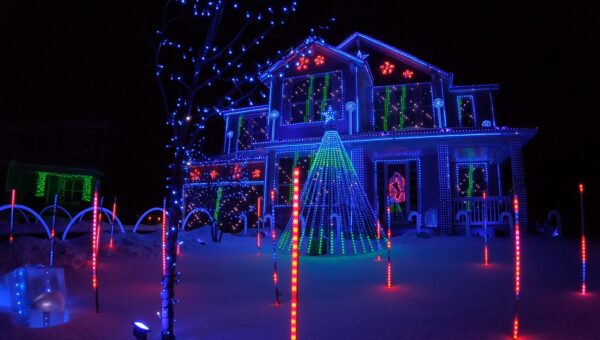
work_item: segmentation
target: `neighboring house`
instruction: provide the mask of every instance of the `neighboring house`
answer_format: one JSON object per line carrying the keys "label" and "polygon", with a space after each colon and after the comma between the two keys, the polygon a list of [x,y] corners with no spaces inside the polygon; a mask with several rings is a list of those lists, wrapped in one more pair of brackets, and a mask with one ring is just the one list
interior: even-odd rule
{"label": "neighboring house", "polygon": [[55,193],[59,195],[59,203],[68,209],[75,211],[90,204],[91,196],[94,186],[103,176],[100,168],[103,163],[108,139],[108,125],[104,123],[88,123],[65,121],[58,122],[35,122],[27,126],[13,126],[8,129],[12,134],[11,139],[8,144],[12,145],[8,155],[10,161],[5,165],[6,177],[5,190],[7,195],[12,189],[16,190],[18,203],[27,205],[38,209],[53,202]]}
{"label": "neighboring house", "polygon": [[[299,166],[305,179],[324,132],[323,113],[329,110],[333,117],[333,123],[351,159],[354,169],[376,215],[383,224],[386,220],[386,210],[390,208],[392,225],[396,227],[409,225],[409,214],[418,215],[423,225],[435,228],[445,235],[464,231],[465,220],[457,221],[457,212],[466,211],[473,225],[482,225],[485,215],[490,225],[504,225],[501,214],[512,211],[512,193],[520,198],[521,227],[527,227],[527,199],[523,167],[522,148],[536,133],[536,128],[519,128],[500,126],[501,119],[495,111],[493,99],[500,87],[495,84],[473,85],[454,85],[453,75],[396,48],[360,33],[355,33],[337,46],[331,46],[319,40],[309,39],[292,51],[286,59],[272,66],[261,78],[270,93],[267,104],[222,112],[226,124],[223,155],[211,162],[190,161],[184,198],[186,212],[196,208],[205,209],[223,229],[241,230],[246,217],[251,227],[257,225],[257,204],[266,213],[274,213],[278,227],[284,227],[291,214],[292,168]],[[487,197],[485,214],[482,195],[485,191]],[[274,190],[274,202],[269,198]]]}

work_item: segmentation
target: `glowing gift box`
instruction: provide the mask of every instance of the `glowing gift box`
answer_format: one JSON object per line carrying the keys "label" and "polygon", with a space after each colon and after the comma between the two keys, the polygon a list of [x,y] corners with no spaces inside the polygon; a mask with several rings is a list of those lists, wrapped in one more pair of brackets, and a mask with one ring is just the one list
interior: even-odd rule
{"label": "glowing gift box", "polygon": [[54,326],[67,322],[69,318],[66,306],[67,294],[63,268],[54,268],[39,266],[20,267],[0,279],[0,310],[8,310],[12,312],[16,322],[25,326],[35,328]]}

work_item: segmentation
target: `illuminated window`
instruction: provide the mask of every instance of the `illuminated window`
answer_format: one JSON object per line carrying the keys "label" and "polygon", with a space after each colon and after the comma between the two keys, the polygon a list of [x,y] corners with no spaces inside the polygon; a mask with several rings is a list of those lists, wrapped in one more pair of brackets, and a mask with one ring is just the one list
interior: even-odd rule
{"label": "illuminated window", "polygon": [[487,165],[484,163],[457,163],[455,170],[456,194],[457,197],[483,197],[483,192],[487,191],[488,183]]}
{"label": "illuminated window", "polygon": [[284,112],[284,123],[287,124],[318,122],[322,120],[321,112],[324,112],[330,105],[336,114],[336,119],[340,119],[343,115],[343,104],[342,71],[333,71],[335,72],[288,78],[283,81],[282,106],[282,112]]}
{"label": "illuminated window", "polygon": [[256,116],[248,116],[250,117],[240,116],[238,119],[237,150],[247,150],[251,149],[253,143],[262,142],[268,140],[267,129],[267,121],[266,112]]}
{"label": "illuminated window", "polygon": [[277,163],[277,192],[276,203],[286,205],[292,203],[293,181],[293,169],[297,166],[299,166],[301,170],[301,183],[303,183],[309,173],[311,161],[311,157],[305,156],[301,157],[299,153],[291,153],[289,157],[278,158]]}
{"label": "illuminated window", "polygon": [[416,83],[410,84],[379,86],[373,88],[374,122],[375,131],[394,131],[412,127],[427,128],[431,128],[435,127],[434,115],[432,105],[432,91],[430,83]]}
{"label": "illuminated window", "polygon": [[459,125],[461,127],[477,127],[477,120],[474,99],[473,95],[466,95],[464,96],[457,96],[457,106]]}

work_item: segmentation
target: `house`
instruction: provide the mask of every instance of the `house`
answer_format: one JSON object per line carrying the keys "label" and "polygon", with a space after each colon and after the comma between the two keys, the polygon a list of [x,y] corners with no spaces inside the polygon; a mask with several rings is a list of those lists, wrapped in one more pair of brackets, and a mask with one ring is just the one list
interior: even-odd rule
{"label": "house", "polygon": [[413,223],[432,228],[443,235],[464,234],[466,220],[456,216],[468,215],[470,225],[477,226],[486,221],[489,226],[506,227],[503,216],[512,213],[512,195],[518,195],[522,229],[527,227],[527,197],[523,164],[522,147],[537,133],[535,128],[506,127],[494,109],[494,96],[499,90],[498,84],[455,85],[453,75],[399,49],[360,33],[355,33],[335,47],[317,39],[308,39],[259,77],[268,89],[268,103],[221,112],[226,124],[223,154],[210,162],[190,162],[184,194],[186,212],[204,209],[222,229],[235,232],[243,229],[245,225],[257,227],[259,214],[273,216],[279,228],[285,227],[291,214],[292,168],[300,167],[303,186],[324,136],[324,116],[328,115],[349,157],[360,184],[377,219],[386,224],[388,208],[392,228],[410,227]]}
{"label": "house", "polygon": [[12,190],[16,190],[17,202],[39,210],[53,203],[55,194],[58,194],[58,203],[71,211],[77,211],[90,205],[94,187],[104,176],[100,169],[105,159],[109,128],[109,124],[102,122],[84,122],[60,120],[55,122],[45,121],[36,121],[25,124],[8,126],[4,132],[8,153],[0,162],[0,171],[5,179],[5,197],[9,198]]}

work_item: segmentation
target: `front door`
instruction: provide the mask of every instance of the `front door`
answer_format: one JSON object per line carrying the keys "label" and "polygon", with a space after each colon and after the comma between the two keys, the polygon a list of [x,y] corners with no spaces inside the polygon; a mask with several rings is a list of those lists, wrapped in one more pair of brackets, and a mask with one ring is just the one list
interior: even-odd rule
{"label": "front door", "polygon": [[377,195],[379,211],[379,218],[384,227],[387,222],[387,215],[386,213],[389,206],[391,225],[402,225],[408,223],[408,216],[411,211],[417,209],[417,187],[418,183],[417,176],[417,161],[408,161],[388,162],[378,162],[377,167]]}

